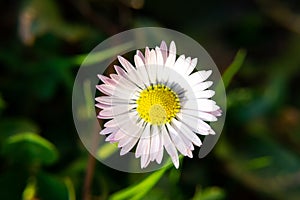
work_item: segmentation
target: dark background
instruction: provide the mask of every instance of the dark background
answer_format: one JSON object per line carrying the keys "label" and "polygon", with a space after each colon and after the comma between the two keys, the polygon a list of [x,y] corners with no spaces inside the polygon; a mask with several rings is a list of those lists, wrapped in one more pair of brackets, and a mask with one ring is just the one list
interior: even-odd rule
{"label": "dark background", "polygon": [[[74,0],[40,0],[6,1],[1,0],[0,5],[0,139],[0,200],[22,200],[99,199],[114,198],[113,194],[121,190],[138,184],[151,174],[130,174],[116,171],[98,162],[94,162],[81,143],[74,126],[72,117],[71,102],[72,87],[80,62],[77,56],[87,54],[99,43],[112,35],[131,28],[149,26],[157,26],[173,29],[188,35],[200,43],[210,53],[222,74],[233,60],[238,50],[243,48],[247,53],[246,58],[227,89],[228,107],[226,123],[222,135],[213,152],[203,160],[185,158],[179,170],[172,168],[166,171],[155,186],[140,199],[293,199],[300,199],[300,97],[299,88],[300,70],[300,2],[295,0],[277,0],[181,1],[137,0]],[[86,176],[87,172],[92,174],[91,179]]]}

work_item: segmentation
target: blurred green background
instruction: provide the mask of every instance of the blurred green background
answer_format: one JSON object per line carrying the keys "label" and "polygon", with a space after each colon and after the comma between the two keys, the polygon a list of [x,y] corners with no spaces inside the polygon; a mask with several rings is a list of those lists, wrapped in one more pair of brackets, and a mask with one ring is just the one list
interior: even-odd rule
{"label": "blurred green background", "polygon": [[[138,0],[65,0],[61,1],[53,0],[1,0],[0,5],[0,42],[0,200],[73,200],[78,199],[89,200],[112,199],[181,199],[204,200],[239,199],[284,199],[295,200],[300,199],[300,94],[299,90],[300,68],[300,2],[296,0],[278,0],[180,1]],[[170,167],[153,173],[141,174],[128,174],[111,169],[92,158],[83,146],[76,132],[72,119],[71,98],[73,83],[83,57],[98,44],[110,36],[124,30],[145,26],[158,26],[173,29],[188,35],[200,43],[210,54],[223,74],[226,70],[228,106],[226,123],[221,137],[213,151],[204,160],[184,158],[180,170]]]}

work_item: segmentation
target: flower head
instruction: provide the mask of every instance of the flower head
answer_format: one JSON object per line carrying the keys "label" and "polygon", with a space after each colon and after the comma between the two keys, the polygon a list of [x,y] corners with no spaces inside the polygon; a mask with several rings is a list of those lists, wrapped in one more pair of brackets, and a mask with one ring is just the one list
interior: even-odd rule
{"label": "flower head", "polygon": [[104,129],[99,133],[107,136],[106,141],[113,143],[118,143],[118,147],[121,148],[120,154],[123,155],[134,149],[136,158],[141,157],[141,168],[146,168],[151,161],[155,161],[159,164],[161,163],[165,149],[170,156],[176,168],[179,168],[179,161],[178,152],[185,156],[192,157],[192,152],[194,149],[194,145],[201,146],[201,141],[197,134],[204,135],[215,134],[211,127],[207,122],[217,121],[217,117],[221,115],[221,108],[210,98],[214,96],[215,91],[207,89],[214,83],[211,81],[206,81],[213,71],[210,70],[194,71],[197,64],[197,58],[185,57],[185,55],[176,56],[176,47],[174,42],[171,42],[169,50],[164,40],[160,46],[153,49],[145,48],[145,56],[141,51],[137,50],[134,60],[135,67],[123,57],[117,56],[122,67],[114,65],[116,74],[111,74],[110,78],[102,75],[98,75],[103,84],[97,85],[97,89],[101,91],[104,95],[96,98],[98,108],[102,109],[99,113],[98,118],[110,120],[104,124]]}

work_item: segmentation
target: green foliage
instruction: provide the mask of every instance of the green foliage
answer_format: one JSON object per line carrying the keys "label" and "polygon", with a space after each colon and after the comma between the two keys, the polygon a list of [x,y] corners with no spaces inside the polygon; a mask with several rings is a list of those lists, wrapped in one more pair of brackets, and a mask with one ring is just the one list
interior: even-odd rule
{"label": "green foliage", "polygon": [[55,162],[58,158],[58,154],[57,150],[54,145],[49,142],[43,138],[33,133],[30,133],[21,133],[7,138],[2,147],[2,152],[7,158],[11,159],[16,162],[22,163],[35,164],[51,164]]}
{"label": "green foliage", "polygon": [[69,191],[67,186],[65,182],[62,180],[52,175],[51,175],[44,173],[39,173],[36,178],[37,184],[37,196],[44,200],[51,200],[55,199],[60,200],[71,200],[70,196],[69,195]]}
{"label": "green foliage", "polygon": [[120,191],[114,194],[109,198],[112,200],[121,200],[128,199],[137,200],[143,198],[154,186],[160,179],[164,174],[166,170],[173,166],[170,160],[166,167],[155,172],[154,172],[142,181],[141,182],[130,187]]}
{"label": "green foliage", "polygon": [[244,50],[239,50],[236,55],[232,63],[229,65],[227,69],[222,76],[222,77],[224,84],[225,88],[227,88],[235,74],[237,73],[244,62],[244,60],[246,56],[246,51]]}
{"label": "green foliage", "polygon": [[221,200],[225,198],[225,193],[223,189],[216,187],[211,187],[209,188],[205,188],[207,189],[197,191],[195,195],[192,200]]}

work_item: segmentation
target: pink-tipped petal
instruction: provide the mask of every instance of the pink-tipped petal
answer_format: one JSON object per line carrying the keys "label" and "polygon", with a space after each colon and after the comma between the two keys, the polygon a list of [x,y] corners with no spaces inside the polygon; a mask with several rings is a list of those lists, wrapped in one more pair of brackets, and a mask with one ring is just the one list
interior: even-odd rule
{"label": "pink-tipped petal", "polygon": [[118,56],[118,59],[121,64],[125,69],[127,72],[131,72],[130,71],[135,69],[131,63],[121,56]]}
{"label": "pink-tipped petal", "polygon": [[168,55],[168,49],[166,44],[165,41],[162,41],[160,47],[161,52],[162,54],[163,62],[165,63],[167,59]]}
{"label": "pink-tipped petal", "polygon": [[143,63],[145,64],[145,58],[141,51],[139,50],[138,49],[136,55],[140,57]]}

